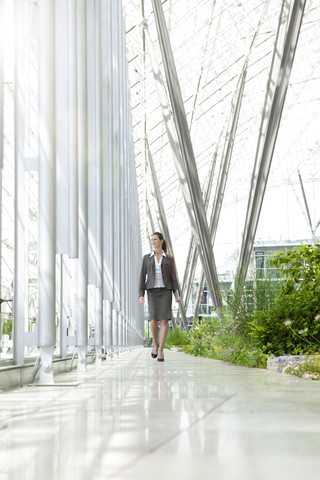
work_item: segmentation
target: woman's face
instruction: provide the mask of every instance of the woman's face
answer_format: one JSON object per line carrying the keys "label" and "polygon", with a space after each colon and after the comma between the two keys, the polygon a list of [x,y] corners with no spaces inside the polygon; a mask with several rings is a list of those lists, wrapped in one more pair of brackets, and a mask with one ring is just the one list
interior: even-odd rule
{"label": "woman's face", "polygon": [[153,249],[162,249],[162,245],[163,241],[162,239],[161,241],[157,235],[152,235],[151,240],[152,245]]}

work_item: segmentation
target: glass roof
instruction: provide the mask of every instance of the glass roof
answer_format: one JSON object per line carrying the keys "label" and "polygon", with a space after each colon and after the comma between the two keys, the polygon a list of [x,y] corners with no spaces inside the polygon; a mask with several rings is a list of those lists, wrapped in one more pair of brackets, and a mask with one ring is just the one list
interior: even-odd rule
{"label": "glass roof", "polygon": [[[221,278],[229,272],[234,272],[240,247],[266,89],[282,1],[241,0],[168,0],[163,2],[163,6],[192,141],[200,182],[204,191],[213,160],[217,151],[213,186],[207,216],[209,222],[220,165],[222,161],[227,129],[240,76],[247,57],[248,67],[244,92],[223,204],[214,249],[218,273]],[[307,2],[271,168],[256,238],[260,242],[279,242],[307,240],[312,237],[299,177],[300,172],[310,213],[313,230],[320,219],[320,143],[319,139],[320,85],[320,3],[312,0]],[[145,253],[150,247],[148,241],[152,228],[146,205],[148,198],[154,229],[159,230],[157,206],[144,141],[147,136],[159,183],[180,277],[183,276],[191,232],[189,220],[182,195],[163,119],[158,95],[143,35],[142,20],[145,19],[162,73],[164,84],[165,78],[151,1],[124,0],[135,150],[139,191],[142,244]]]}

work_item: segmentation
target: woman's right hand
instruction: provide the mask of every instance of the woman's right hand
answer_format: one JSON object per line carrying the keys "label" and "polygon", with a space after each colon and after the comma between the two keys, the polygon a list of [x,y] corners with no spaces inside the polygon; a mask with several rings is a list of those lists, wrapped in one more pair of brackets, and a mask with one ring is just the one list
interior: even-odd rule
{"label": "woman's right hand", "polygon": [[143,305],[145,300],[144,297],[140,297],[139,299],[139,303],[142,305]]}

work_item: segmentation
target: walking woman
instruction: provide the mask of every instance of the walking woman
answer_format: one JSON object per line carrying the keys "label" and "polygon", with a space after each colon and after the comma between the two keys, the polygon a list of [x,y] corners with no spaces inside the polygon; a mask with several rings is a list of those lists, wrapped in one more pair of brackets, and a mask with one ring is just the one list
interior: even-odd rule
{"label": "walking woman", "polygon": [[[140,304],[144,304],[144,300],[145,290],[147,290],[150,327],[154,343],[154,346],[151,355],[153,359],[158,357],[158,361],[164,361],[164,355],[163,350],[165,341],[169,327],[168,323],[171,318],[172,292],[174,292],[176,302],[180,302],[178,286],[175,267],[174,258],[167,255],[167,246],[162,234],[158,232],[152,234],[151,240],[153,251],[143,257],[139,286],[139,300]],[[158,343],[158,321],[160,321],[160,340]]]}

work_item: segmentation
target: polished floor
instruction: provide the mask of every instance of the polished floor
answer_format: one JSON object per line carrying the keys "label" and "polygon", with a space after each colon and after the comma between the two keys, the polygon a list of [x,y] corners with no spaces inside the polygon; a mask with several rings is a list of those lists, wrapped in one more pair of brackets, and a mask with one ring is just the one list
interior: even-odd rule
{"label": "polished floor", "polygon": [[85,373],[72,372],[56,376],[56,383],[80,382],[78,386],[31,387],[27,386],[0,394],[0,480],[82,480],[86,479],[153,480],[190,479],[247,480],[320,478],[320,382],[295,378],[264,370],[237,367],[218,361],[194,357],[178,352],[167,352],[164,364],[150,358],[150,349],[142,348],[121,355],[100,365],[90,365]]}

